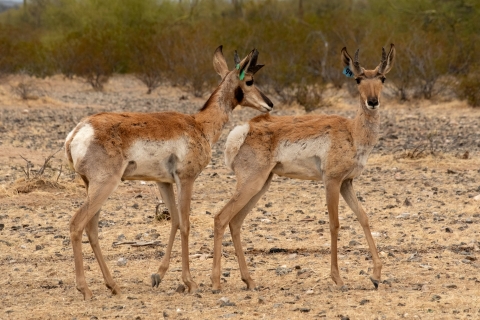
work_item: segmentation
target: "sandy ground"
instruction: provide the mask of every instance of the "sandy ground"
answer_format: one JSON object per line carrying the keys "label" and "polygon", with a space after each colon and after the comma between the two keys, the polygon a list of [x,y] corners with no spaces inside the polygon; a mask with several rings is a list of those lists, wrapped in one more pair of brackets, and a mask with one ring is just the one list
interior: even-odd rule
{"label": "sandy ground", "polygon": [[[245,291],[228,230],[224,239],[223,292],[212,295],[210,279],[213,241],[213,217],[229,199],[235,186],[235,177],[223,164],[223,149],[227,133],[236,125],[244,122],[259,113],[245,109],[236,109],[213,151],[213,160],[196,181],[191,210],[190,261],[193,278],[200,286],[199,292],[192,294],[176,292],[181,283],[180,239],[178,234],[169,270],[158,289],[150,286],[150,274],[156,271],[165,249],[170,226],[169,221],[155,219],[155,207],[161,198],[153,183],[124,182],[105,204],[100,217],[100,243],[111,272],[124,293],[114,297],[104,285],[100,270],[85,236],[83,248],[87,281],[94,295],[93,300],[85,302],[75,288],[73,256],[69,240],[68,221],[84,199],[85,189],[65,166],[63,151],[57,153],[39,179],[34,178],[47,157],[61,149],[66,135],[82,117],[101,111],[151,111],[174,110],[193,114],[208,98],[198,99],[178,88],[161,87],[149,96],[138,81],[130,77],[115,77],[103,92],[95,92],[82,82],[54,77],[44,80],[34,80],[37,98],[24,101],[13,95],[11,88],[18,79],[8,79],[0,87],[0,319],[156,319],[160,318],[185,319],[302,319],[306,318],[347,319],[478,319],[480,315],[479,237],[480,207],[480,109],[470,109],[460,101],[443,102],[417,101],[402,105],[386,99],[382,106],[382,137],[371,155],[364,173],[355,183],[358,196],[369,215],[371,228],[383,263],[382,284],[375,290],[369,279],[372,263],[361,227],[343,199],[340,203],[339,263],[346,288],[336,287],[330,277],[330,239],[323,184],[275,177],[270,188],[245,220],[242,239],[250,271],[258,286],[256,291]],[[354,117],[357,100],[344,92],[330,97],[333,106],[316,111]],[[302,114],[302,108],[278,106],[273,114]],[[148,246],[114,245],[120,241],[144,242],[157,241]],[[118,259],[126,259],[126,265],[118,265]]]}

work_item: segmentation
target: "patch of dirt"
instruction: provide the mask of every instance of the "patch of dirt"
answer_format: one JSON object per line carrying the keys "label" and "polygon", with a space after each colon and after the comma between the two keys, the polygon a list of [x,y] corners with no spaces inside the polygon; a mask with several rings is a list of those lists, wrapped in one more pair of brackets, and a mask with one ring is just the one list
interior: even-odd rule
{"label": "patch of dirt", "polygon": [[[50,318],[59,319],[149,319],[153,318],[204,319],[221,318],[244,319],[260,318],[273,319],[333,318],[346,319],[446,319],[479,317],[480,183],[480,109],[469,109],[460,101],[435,104],[424,100],[399,105],[385,99],[382,103],[382,136],[371,156],[363,175],[355,181],[357,195],[369,215],[371,228],[383,263],[382,282],[376,291],[370,281],[372,263],[363,232],[355,216],[344,202],[340,201],[339,267],[346,286],[338,289],[330,278],[330,243],[329,226],[323,183],[274,177],[269,190],[245,219],[242,241],[250,271],[259,288],[255,291],[244,291],[229,231],[224,238],[222,265],[222,293],[212,295],[210,278],[213,248],[213,217],[229,200],[235,187],[235,177],[223,164],[223,150],[227,134],[235,126],[258,114],[250,109],[237,109],[212,152],[213,160],[196,181],[191,208],[190,262],[192,275],[201,288],[197,294],[178,293],[177,289],[182,282],[180,240],[178,233],[169,270],[158,288],[151,288],[150,274],[156,272],[168,239],[171,221],[155,218],[155,210],[160,197],[155,185],[149,182],[129,181],[122,183],[101,211],[99,237],[104,256],[115,280],[124,292],[119,296],[112,296],[104,284],[100,269],[84,234],[83,248],[87,282],[94,295],[94,300],[85,302],[75,288],[73,256],[69,238],[69,219],[84,200],[85,189],[67,168],[62,152],[57,153],[46,169],[39,187],[29,189],[28,193],[17,192],[21,178],[26,183],[24,158],[31,161],[33,173],[42,166],[45,158],[62,148],[65,137],[81,118],[102,111],[154,111],[173,110],[193,114],[207,100],[195,98],[177,88],[162,87],[150,95],[134,77],[113,77],[104,92],[91,91],[84,83],[53,77],[40,83],[46,95],[32,102],[16,99],[8,89],[0,89],[0,233],[0,295],[2,302],[0,319]],[[339,106],[315,111],[354,117],[357,100],[342,93]],[[302,114],[302,108],[276,106],[273,114]],[[425,149],[421,156],[407,156],[419,148]],[[52,180],[59,184],[45,188]],[[132,246],[129,241],[148,245]]]}

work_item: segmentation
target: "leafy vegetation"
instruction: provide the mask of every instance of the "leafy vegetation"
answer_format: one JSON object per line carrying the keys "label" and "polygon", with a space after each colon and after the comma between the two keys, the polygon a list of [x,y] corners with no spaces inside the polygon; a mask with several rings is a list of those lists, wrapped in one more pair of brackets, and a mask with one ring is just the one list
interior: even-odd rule
{"label": "leafy vegetation", "polygon": [[30,0],[25,7],[9,10],[0,15],[0,73],[25,73],[41,77],[60,72],[68,77],[79,76],[100,91],[112,73],[133,73],[144,83],[150,92],[162,83],[187,86],[199,97],[219,80],[211,66],[211,54],[218,45],[224,44],[226,57],[232,57],[235,49],[242,55],[255,47],[261,52],[260,61],[268,65],[268,69],[259,74],[258,81],[285,101],[296,101],[311,109],[321,102],[322,91],[327,83],[340,88],[346,80],[342,74],[339,53],[342,47],[347,46],[352,53],[360,47],[360,62],[370,68],[378,63],[380,58],[379,48],[393,42],[397,48],[396,70],[389,76],[399,100],[407,100],[418,97],[428,99],[438,96],[448,85],[461,97],[478,106],[475,89],[471,84],[477,81],[475,63],[480,59],[479,40],[480,22],[477,18],[480,7],[479,1],[459,0],[420,0],[416,1],[350,0],[229,0],[142,0]]}

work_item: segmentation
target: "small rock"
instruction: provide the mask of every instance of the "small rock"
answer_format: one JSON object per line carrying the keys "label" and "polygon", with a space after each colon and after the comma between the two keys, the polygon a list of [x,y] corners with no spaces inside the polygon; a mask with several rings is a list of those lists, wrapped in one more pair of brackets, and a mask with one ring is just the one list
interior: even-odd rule
{"label": "small rock", "polygon": [[303,307],[298,309],[300,310],[298,311],[305,313],[311,312],[309,311],[312,309],[309,308]]}
{"label": "small rock", "polygon": [[184,293],[185,291],[185,286],[182,284],[180,284],[175,291],[178,293]]}
{"label": "small rock", "polygon": [[286,249],[274,247],[273,247],[269,249],[269,253],[271,254],[276,253],[288,252],[288,250]]}
{"label": "small rock", "polygon": [[449,233],[453,233],[453,230],[451,228],[447,227],[445,228],[445,232]]}
{"label": "small rock", "polygon": [[441,298],[441,296],[437,295],[433,295],[431,299],[431,301],[439,301]]}
{"label": "small rock", "polygon": [[289,255],[288,258],[290,260],[294,260],[297,256],[297,254],[295,253],[293,253]]}
{"label": "small rock", "polygon": [[457,285],[455,284],[445,284],[444,287],[451,289],[456,289],[457,287]]}
{"label": "small rock", "polygon": [[315,292],[311,289],[310,289],[306,291],[306,294],[309,295],[313,294]]}
{"label": "small rock", "polygon": [[367,303],[371,301],[367,299],[364,299],[360,301],[360,305],[365,305]]}
{"label": "small rock", "polygon": [[38,250],[36,251],[41,250],[45,247],[42,245],[36,245],[35,250]]}
{"label": "small rock", "polygon": [[120,234],[117,238],[117,241],[122,241],[126,240],[126,238],[124,234]]}
{"label": "small rock", "polygon": [[292,272],[292,269],[288,268],[284,265],[285,266],[280,266],[276,268],[276,274],[279,275],[279,276],[288,274],[288,273]]}
{"label": "small rock", "polygon": [[117,261],[117,265],[120,266],[125,266],[127,263],[127,259],[123,257],[119,258]]}
{"label": "small rock", "polygon": [[266,301],[265,297],[258,297],[258,303],[261,304],[265,304],[266,302]]}
{"label": "small rock", "polygon": [[218,300],[220,304],[220,307],[231,306],[235,306],[236,304],[232,302],[230,302],[230,301],[227,297],[223,297]]}
{"label": "small rock", "polygon": [[408,198],[406,198],[404,202],[404,206],[412,206],[412,204]]}
{"label": "small rock", "polygon": [[3,230],[5,225],[2,223],[0,225],[0,231]]}
{"label": "small rock", "polygon": [[225,277],[230,277],[230,271],[226,271],[221,274]]}
{"label": "small rock", "polygon": [[480,201],[480,194],[476,196],[473,198],[475,201]]}
{"label": "small rock", "polygon": [[359,242],[355,240],[351,240],[349,243],[349,246],[356,246],[361,244]]}

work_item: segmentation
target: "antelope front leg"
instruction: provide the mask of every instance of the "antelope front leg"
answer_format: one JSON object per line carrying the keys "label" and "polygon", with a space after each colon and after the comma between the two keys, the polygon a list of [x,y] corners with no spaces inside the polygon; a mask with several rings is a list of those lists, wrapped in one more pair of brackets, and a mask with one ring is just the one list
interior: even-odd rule
{"label": "antelope front leg", "polygon": [[329,216],[329,220],[331,237],[331,277],[335,283],[339,286],[343,286],[344,283],[339,274],[337,255],[338,248],[337,247],[339,227],[338,210],[339,196],[340,188],[339,184],[335,181],[329,181],[325,183],[326,187],[326,198]]}
{"label": "antelope front leg", "polygon": [[370,278],[375,287],[377,289],[381,278],[381,273],[382,263],[379,257],[376,246],[369,227],[368,217],[358,201],[353,187],[352,180],[347,180],[342,183],[341,189],[341,193],[344,199],[352,210],[356,215],[362,227],[366,237],[368,243],[369,249],[371,253],[374,266],[373,272],[373,276]]}
{"label": "antelope front leg", "polygon": [[190,272],[189,263],[189,244],[190,220],[189,222],[190,205],[194,179],[183,181],[179,183],[177,181],[178,193],[179,221],[181,237],[182,253],[182,279],[188,288],[188,292],[192,292],[196,291],[198,286],[193,280]]}
{"label": "antelope front leg", "polygon": [[170,213],[171,221],[171,229],[168,243],[167,248],[165,254],[162,259],[157,273],[151,275],[152,287],[158,287],[165,274],[168,269],[173,245],[175,239],[176,233],[179,227],[179,217],[177,207],[175,203],[175,198],[173,189],[173,185],[170,183],[164,183],[158,182],[157,184],[163,200],[165,203]]}

